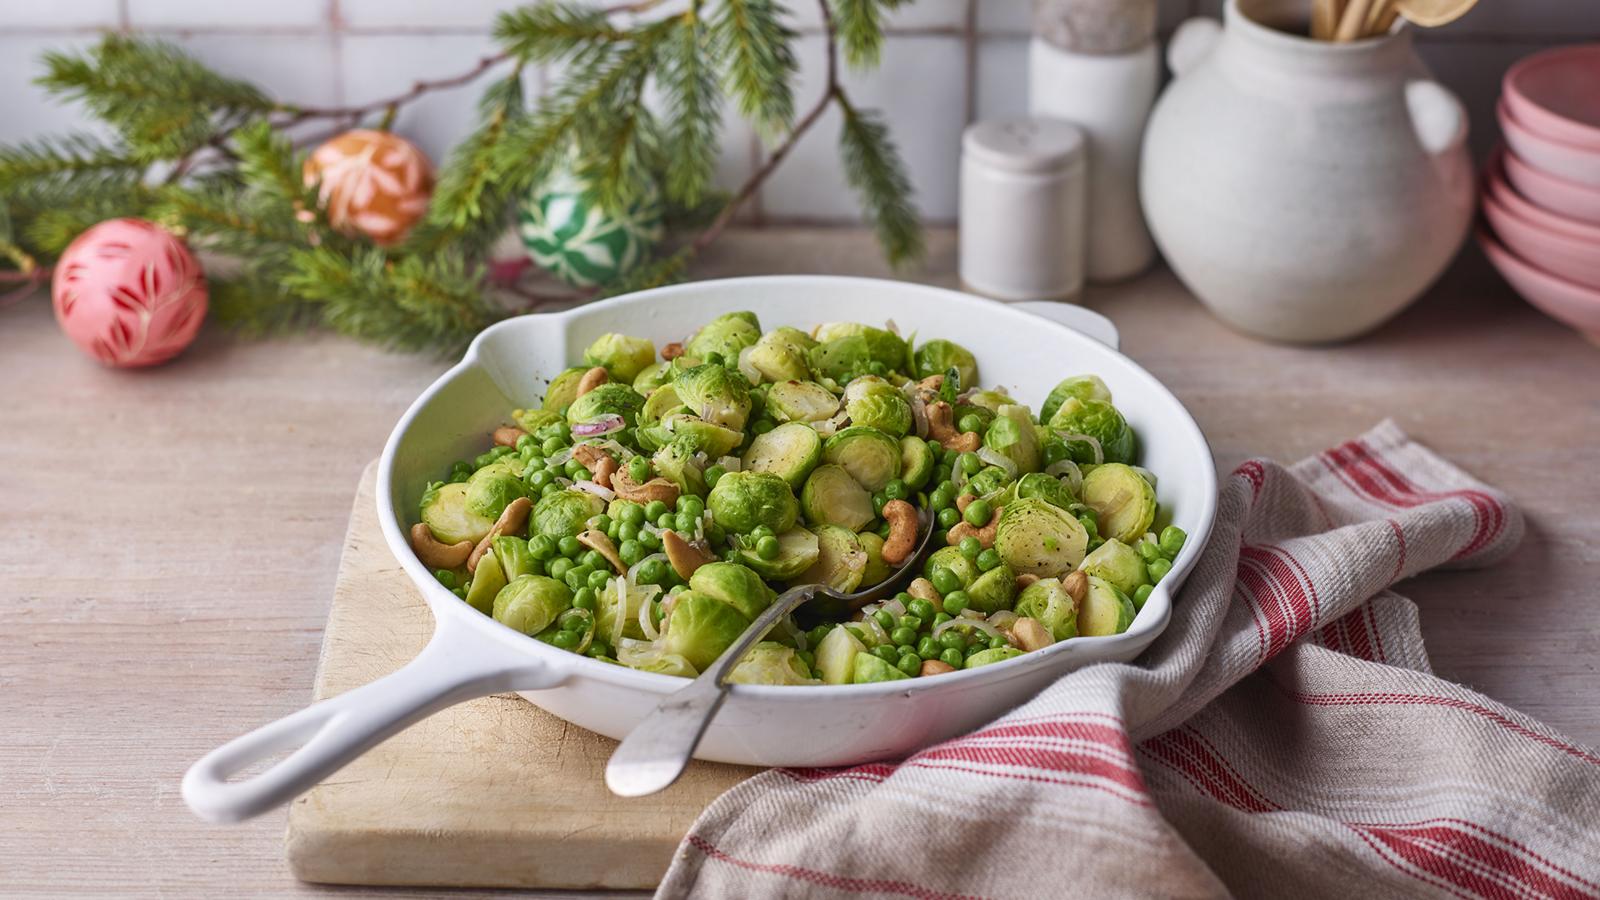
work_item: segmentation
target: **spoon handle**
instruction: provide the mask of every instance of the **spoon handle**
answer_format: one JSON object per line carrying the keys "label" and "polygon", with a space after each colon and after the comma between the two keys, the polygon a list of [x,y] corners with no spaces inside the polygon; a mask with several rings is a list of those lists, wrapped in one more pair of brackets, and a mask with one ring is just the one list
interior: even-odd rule
{"label": "spoon handle", "polygon": [[813,597],[820,585],[805,585],[791,589],[778,597],[703,674],[667,697],[625,737],[609,759],[604,776],[609,789],[618,796],[637,797],[655,793],[671,785],[683,773],[705,731],[726,697],[726,677],[746,654],[783,617]]}

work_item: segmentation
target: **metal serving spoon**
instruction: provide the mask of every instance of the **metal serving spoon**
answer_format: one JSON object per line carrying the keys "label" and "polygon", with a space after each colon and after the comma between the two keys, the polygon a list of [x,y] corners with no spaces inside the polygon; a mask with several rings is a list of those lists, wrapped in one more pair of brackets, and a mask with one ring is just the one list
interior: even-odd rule
{"label": "metal serving spoon", "polygon": [[905,573],[915,571],[928,553],[933,532],[931,512],[919,510],[918,527],[921,537],[917,548],[892,575],[865,591],[845,595],[818,583],[793,587],[777,598],[704,673],[664,699],[621,742],[608,761],[604,778],[609,789],[618,796],[637,797],[657,793],[674,783],[684,771],[704,733],[725,699],[728,688],[725,679],[743,657],[783,616],[812,601],[822,601],[835,610],[855,609],[898,592]]}

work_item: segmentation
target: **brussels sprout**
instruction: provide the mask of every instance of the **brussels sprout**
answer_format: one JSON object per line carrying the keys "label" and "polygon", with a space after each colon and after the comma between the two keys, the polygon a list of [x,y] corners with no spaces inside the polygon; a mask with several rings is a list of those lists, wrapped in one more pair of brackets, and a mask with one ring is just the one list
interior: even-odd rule
{"label": "brussels sprout", "polygon": [[534,505],[530,518],[530,535],[543,535],[558,539],[565,536],[575,536],[586,529],[588,520],[604,511],[605,502],[595,495],[579,490],[570,489],[554,492],[540,498]]}
{"label": "brussels sprout", "polygon": [[899,390],[876,376],[865,376],[852,381],[846,388],[844,394],[845,409],[853,426],[868,427],[882,431],[896,438],[904,437],[912,428],[912,415],[909,403]]}
{"label": "brussels sprout", "polygon": [[529,550],[527,541],[520,537],[504,535],[495,536],[491,544],[492,552],[497,558],[507,579],[512,580],[524,575],[538,574],[538,564]]}
{"label": "brussels sprout", "polygon": [[699,673],[695,667],[685,658],[676,654],[661,654],[653,657],[650,661],[630,666],[637,670],[685,678],[695,678]]}
{"label": "brussels sprout", "polygon": [[1083,400],[1068,396],[1047,422],[1050,430],[1082,434],[1095,438],[1100,445],[1105,462],[1132,463],[1136,449],[1135,435],[1118,410],[1108,402],[1097,400]]}
{"label": "brussels sprout", "polygon": [[706,488],[703,473],[706,466],[706,455],[696,437],[686,435],[674,438],[656,450],[652,457],[652,465],[656,471],[677,485],[682,493],[704,495]]}
{"label": "brussels sprout", "polygon": [[832,323],[819,327],[816,333],[819,344],[808,351],[808,363],[817,375],[844,381],[854,375],[866,373],[874,362],[886,371],[905,371],[911,369],[907,344],[898,336],[885,330],[855,323]]}
{"label": "brussels sprout", "polygon": [[744,347],[753,346],[761,337],[759,325],[754,314],[749,312],[736,312],[722,315],[708,323],[686,342],[684,347],[686,354],[704,360],[714,353],[720,356],[728,364],[733,364]]}
{"label": "brussels sprout", "polygon": [[809,381],[789,381],[773,384],[767,395],[767,409],[778,421],[819,422],[831,418],[839,411],[840,400],[824,386]]}
{"label": "brussels sprout", "polygon": [[810,373],[806,353],[816,342],[799,329],[785,326],[766,333],[752,346],[747,362],[756,369],[766,381],[773,382],[810,379]]}
{"label": "brussels sprout", "polygon": [[1078,569],[1089,575],[1097,576],[1109,582],[1125,594],[1132,596],[1139,586],[1150,583],[1145,563],[1140,554],[1127,544],[1115,538],[1107,540],[1084,558]]}
{"label": "brussels sprout", "polygon": [[481,515],[471,510],[467,502],[468,485],[462,482],[433,485],[424,493],[420,506],[420,517],[438,541],[445,544],[454,544],[462,541],[479,542],[492,528],[496,518]]}
{"label": "brussels sprout", "polygon": [[1096,375],[1081,375],[1067,378],[1058,383],[1049,393],[1040,407],[1039,420],[1048,422],[1067,399],[1071,398],[1083,401],[1095,400],[1108,403],[1112,402],[1112,395],[1102,380]]}
{"label": "brussels sprout", "polygon": [[513,419],[519,427],[530,434],[547,425],[563,421],[562,416],[556,411],[549,409],[517,409],[512,412]]}
{"label": "brussels sprout", "polygon": [[746,470],[776,474],[787,482],[793,489],[800,489],[821,458],[822,442],[814,429],[804,424],[791,422],[780,425],[768,432],[754,436],[743,457],[743,465]]}
{"label": "brussels sprout", "polygon": [[998,414],[1001,406],[1010,405],[1018,405],[1016,400],[1003,390],[991,389],[973,392],[966,397],[964,403],[957,407],[958,418],[964,412],[971,412],[980,410],[992,414]]}
{"label": "brussels sprout", "polygon": [[528,636],[537,634],[553,623],[558,615],[571,606],[572,595],[567,586],[558,580],[544,576],[530,574],[516,577],[498,592],[493,599],[493,619]]}
{"label": "brussels sprout", "polygon": [[1007,404],[1000,407],[984,438],[984,444],[1007,458],[1016,466],[1019,473],[1037,472],[1041,467],[1042,450],[1034,422],[1026,407],[1013,404]]}
{"label": "brussels sprout", "polygon": [[799,514],[798,504],[786,481],[770,472],[729,472],[718,480],[708,496],[707,506],[716,524],[730,532],[747,534],[763,524],[779,534],[793,527]]}
{"label": "brussels sprout", "polygon": [[1040,622],[1058,642],[1077,636],[1078,605],[1058,578],[1046,578],[1035,582],[1023,590],[1017,598],[1014,608],[1016,615],[1030,617]]}
{"label": "brussels sprout", "polygon": [[863,654],[867,648],[850,630],[842,625],[835,625],[827,633],[816,649],[816,669],[825,684],[846,684],[851,682],[854,669],[854,661],[858,654]]}
{"label": "brussels sprout", "polygon": [[876,429],[863,426],[851,426],[830,437],[824,445],[823,452],[824,462],[842,467],[868,492],[879,492],[887,483],[900,476],[901,450],[898,439]]}
{"label": "brussels sprout", "polygon": [[688,412],[671,383],[666,383],[654,390],[642,405],[638,418],[638,422],[641,428],[659,423],[669,415]]}
{"label": "brussels sprout", "polygon": [[1004,562],[1017,572],[1045,577],[1057,577],[1073,570],[1083,560],[1089,538],[1082,524],[1068,512],[1041,499],[1019,499],[1005,508],[998,525],[995,547]]}
{"label": "brussels sprout", "polygon": [[818,683],[794,649],[775,642],[764,641],[755,645],[726,678],[728,683],[751,684],[803,685]]}
{"label": "brussels sprout", "polygon": [[1102,636],[1118,634],[1126,631],[1131,625],[1136,613],[1135,607],[1130,599],[1109,582],[1096,576],[1089,576],[1085,599],[1078,613],[1077,627],[1082,636]]}
{"label": "brussels sprout", "polygon": [[976,609],[987,614],[1011,608],[1015,595],[1016,572],[1008,565],[1003,563],[994,568],[977,576],[965,589],[970,601],[970,608]]}
{"label": "brussels sprout", "polygon": [[853,658],[851,683],[861,684],[906,679],[911,677],[883,659],[868,653],[859,653]]}
{"label": "brussels sprout", "polygon": [[734,562],[714,562],[699,566],[689,580],[689,588],[699,594],[713,598],[732,607],[748,619],[754,620],[770,605],[776,595],[756,572],[747,567]]}
{"label": "brussels sprout", "polygon": [[592,422],[604,415],[613,414],[621,416],[629,428],[636,426],[638,414],[646,399],[627,384],[607,383],[598,386],[574,400],[568,408],[567,420],[570,425]]}
{"label": "brussels sprout", "polygon": [[673,605],[661,643],[664,652],[683,656],[696,670],[703,671],[717,659],[750,625],[750,620],[730,606],[715,599],[690,590],[679,594]]}
{"label": "brussels sprout", "polygon": [[777,535],[779,554],[771,560],[762,559],[752,546],[740,549],[740,561],[764,577],[776,580],[786,581],[794,578],[814,565],[819,554],[819,543],[815,534],[807,529],[797,527]]}
{"label": "brussels sprout", "polygon": [[506,586],[507,582],[504,571],[494,553],[486,553],[481,557],[473,575],[472,581],[464,598],[466,603],[486,615],[491,615],[498,592]]}
{"label": "brussels sprout", "polygon": [[744,428],[751,409],[751,401],[747,382],[735,371],[720,365],[705,364],[680,372],[673,381],[673,387],[683,405],[706,421],[738,431]]}
{"label": "brussels sprout", "polygon": [[1059,478],[1039,472],[1034,472],[1023,476],[1014,484],[1013,499],[1035,498],[1042,499],[1064,510],[1069,510],[1076,501],[1065,483]]}
{"label": "brussels sprout", "polygon": [[543,409],[557,412],[571,404],[577,397],[578,385],[588,368],[580,366],[566,369],[549,382],[543,402]]}
{"label": "brussels sprout", "polygon": [[978,497],[990,498],[1007,487],[1011,484],[1011,477],[1004,469],[997,466],[990,466],[983,469],[968,481],[966,489]]}
{"label": "brussels sprout", "polygon": [[836,465],[824,465],[816,468],[807,479],[801,493],[801,501],[807,521],[814,525],[836,525],[855,531],[865,527],[875,516],[871,496],[845,469]]}
{"label": "brussels sprout", "polygon": [[688,437],[710,457],[720,457],[730,453],[743,443],[745,436],[743,432],[705,421],[697,417],[682,413],[675,413],[666,417],[661,423],[666,432],[675,437]]}
{"label": "brussels sprout", "polygon": [[936,462],[932,449],[926,441],[913,435],[909,435],[901,439],[901,478],[911,491],[919,490],[930,481]]}
{"label": "brussels sprout", "polygon": [[1023,655],[1023,651],[1016,648],[1007,646],[1008,647],[992,648],[977,652],[966,659],[964,667],[970,669],[1014,658]]}
{"label": "brussels sprout", "polygon": [[639,621],[640,609],[646,601],[646,595],[639,589],[629,590],[624,579],[613,578],[601,589],[596,598],[596,632],[598,639],[611,640],[618,632],[618,623],[620,618],[622,637],[640,640],[647,638]]}
{"label": "brussels sprout", "polygon": [[1085,475],[1083,489],[1084,503],[1096,511],[1099,534],[1109,539],[1115,539],[1130,545],[1140,539],[1150,528],[1154,520],[1157,505],[1153,488],[1137,471],[1127,465],[1113,464],[1098,465]]}
{"label": "brussels sprout", "polygon": [[875,532],[862,532],[857,535],[858,541],[867,556],[867,562],[862,574],[861,586],[865,587],[880,583],[892,574],[893,570],[883,559],[881,551],[886,540]]}
{"label": "brussels sprout", "polygon": [[956,546],[948,546],[936,550],[927,560],[924,567],[924,577],[932,578],[935,572],[941,568],[949,570],[957,579],[964,590],[979,576],[979,571],[974,563],[962,554]]}
{"label": "brussels sprout", "polygon": [[953,342],[942,339],[935,339],[924,343],[917,349],[914,356],[916,377],[923,378],[946,373],[948,369],[955,368],[958,373],[960,386],[964,388],[978,384],[978,370],[975,358],[968,350]]}
{"label": "brussels sprout", "polygon": [[686,357],[680,357],[671,361],[660,361],[647,366],[638,373],[632,381],[633,388],[647,398],[653,395],[662,386],[670,383],[677,372],[689,367],[685,362]]}
{"label": "brussels sprout", "polygon": [[474,472],[466,483],[466,506],[469,511],[490,521],[491,525],[511,502],[526,495],[526,485],[508,468],[497,463]]}
{"label": "brussels sprout", "polygon": [[819,544],[819,554],[816,563],[809,569],[793,580],[799,584],[823,584],[841,593],[850,593],[860,586],[867,563],[867,556],[854,532],[838,526],[822,525],[815,528]]}
{"label": "brussels sprout", "polygon": [[654,363],[656,355],[655,347],[649,339],[613,333],[607,333],[598,338],[585,350],[584,360],[587,365],[605,367],[612,381],[628,383],[633,381],[640,372]]}

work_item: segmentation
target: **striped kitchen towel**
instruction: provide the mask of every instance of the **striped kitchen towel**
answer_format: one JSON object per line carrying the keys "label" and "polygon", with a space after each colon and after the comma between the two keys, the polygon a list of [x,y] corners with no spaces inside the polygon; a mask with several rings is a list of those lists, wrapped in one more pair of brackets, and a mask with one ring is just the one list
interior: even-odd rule
{"label": "striped kitchen towel", "polygon": [[1363,437],[1286,468],[1267,460],[1246,461],[1223,484],[1215,533],[1178,598],[1171,624],[1136,665],[1104,664],[1078,670],[985,728],[896,762],[835,770],[771,770],[740,784],[710,806],[688,833],[659,891],[662,897],[1217,897],[1600,897],[1600,756],[1511,709],[1431,674],[1413,603],[1387,589],[1394,582],[1439,565],[1486,565],[1510,553],[1522,535],[1522,516],[1506,500],[1385,423]]}

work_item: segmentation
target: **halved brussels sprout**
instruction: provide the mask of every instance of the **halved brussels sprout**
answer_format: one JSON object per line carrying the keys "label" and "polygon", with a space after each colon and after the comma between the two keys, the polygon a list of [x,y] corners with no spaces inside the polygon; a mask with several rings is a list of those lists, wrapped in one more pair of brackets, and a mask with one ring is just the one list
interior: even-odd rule
{"label": "halved brussels sprout", "polygon": [[810,372],[806,354],[816,342],[799,329],[783,326],[763,335],[752,347],[747,360],[768,382],[779,382],[810,379]]}
{"label": "halved brussels sprout", "polygon": [[661,423],[666,432],[676,437],[687,436],[692,440],[710,457],[720,457],[730,453],[743,443],[745,436],[743,432],[715,424],[685,413],[674,413],[666,417]]}
{"label": "halved brussels sprout", "polygon": [[1135,607],[1130,599],[1109,582],[1096,576],[1090,576],[1085,599],[1078,613],[1077,626],[1080,634],[1084,636],[1102,636],[1118,634],[1126,631],[1131,625],[1136,613]]}
{"label": "halved brussels sprout", "polygon": [[794,649],[775,642],[764,641],[755,645],[735,667],[725,680],[730,683],[753,684],[802,685],[819,683],[796,653]]}
{"label": "halved brussels sprout", "polygon": [[1095,467],[1085,475],[1083,489],[1084,503],[1096,511],[1099,534],[1109,539],[1115,539],[1130,545],[1141,538],[1150,529],[1155,517],[1157,504],[1153,488],[1136,470],[1126,465],[1111,463]]}
{"label": "halved brussels sprout", "polygon": [[1019,594],[1014,607],[1016,615],[1030,617],[1040,622],[1058,642],[1077,636],[1078,605],[1059,578],[1045,578],[1031,584]]}
{"label": "halved brussels sprout", "polygon": [[673,387],[684,406],[704,420],[737,431],[744,429],[751,407],[748,383],[735,371],[721,365],[705,364],[681,372],[674,378]]}
{"label": "halved brussels sprout", "polygon": [[496,595],[506,586],[507,582],[504,572],[494,553],[486,553],[481,557],[473,574],[473,578],[464,599],[467,604],[487,615],[492,615]]}
{"label": "halved brussels sprout", "polygon": [[1137,551],[1127,544],[1115,538],[1107,540],[1084,558],[1078,569],[1089,575],[1097,576],[1109,582],[1125,594],[1132,596],[1140,585],[1150,584],[1145,562]]}
{"label": "halved brussels sprout", "polygon": [[978,384],[978,367],[974,356],[968,350],[953,342],[943,339],[934,339],[922,344],[915,352],[915,374],[919,379],[946,373],[952,367],[957,370],[961,389],[967,388]]}
{"label": "halved brussels sprout", "polygon": [[653,391],[646,400],[639,413],[638,422],[641,427],[657,424],[671,414],[688,412],[671,383],[664,383]]}
{"label": "halved brussels sprout", "polygon": [[930,481],[936,462],[932,449],[925,440],[912,435],[901,438],[901,477],[909,489],[913,491],[919,490]]}
{"label": "halved brussels sprout", "polygon": [[563,421],[563,417],[556,411],[549,409],[517,409],[512,412],[513,419],[519,427],[530,434],[547,425]]}
{"label": "halved brussels sprout", "polygon": [[543,402],[543,409],[558,412],[572,403],[577,397],[578,385],[588,368],[579,366],[565,369],[549,382]]}
{"label": "halved brussels sprout", "polygon": [[1016,572],[1006,564],[1002,564],[977,576],[965,589],[970,601],[970,607],[985,613],[991,613],[1011,608],[1015,595]]}
{"label": "halved brussels sprout", "polygon": [[816,333],[819,344],[808,351],[808,361],[815,374],[843,382],[852,376],[867,373],[875,363],[885,372],[903,372],[911,367],[907,345],[899,336],[885,330],[855,323],[833,323],[819,327]]}
{"label": "halved brussels sprout", "polygon": [[759,323],[754,313],[743,311],[721,315],[706,324],[685,343],[685,353],[702,360],[715,353],[728,365],[734,364],[740,352],[746,347],[754,345],[761,337]]}
{"label": "halved brussels sprout", "polygon": [[798,504],[786,481],[770,472],[729,472],[718,480],[708,496],[707,507],[716,523],[731,533],[747,534],[764,524],[778,534],[793,527],[799,515]]}
{"label": "halved brussels sprout", "polygon": [[539,574],[538,563],[534,558],[525,539],[517,536],[499,535],[491,541],[491,551],[497,558],[507,579],[512,580],[524,575]]}
{"label": "halved brussels sprout", "polygon": [[572,425],[592,422],[604,415],[613,414],[621,416],[629,429],[637,424],[637,417],[646,399],[628,384],[607,383],[598,386],[573,401],[568,408],[567,421]]}
{"label": "halved brussels sprout", "polygon": [[596,339],[585,351],[584,360],[591,367],[598,366],[606,369],[611,380],[616,382],[631,383],[642,370],[654,363],[656,354],[655,347],[649,339],[608,332]]}
{"label": "halved brussels sprout", "polygon": [[841,467],[869,492],[877,492],[900,475],[901,449],[898,439],[877,429],[864,426],[851,426],[830,437],[823,446],[823,462]]}
{"label": "halved brussels sprout", "polygon": [[618,632],[618,621],[620,617],[622,637],[639,640],[647,637],[639,621],[640,609],[647,600],[646,594],[637,586],[630,590],[624,578],[611,578],[597,594],[595,611],[597,639],[611,641]]}
{"label": "halved brussels sprout", "polygon": [[1042,450],[1036,427],[1026,406],[1007,404],[1000,407],[995,419],[989,426],[984,437],[984,445],[1008,458],[1016,467],[1019,474],[1037,472],[1041,467]]}
{"label": "halved brussels sprout", "polygon": [[1001,406],[1008,405],[1017,405],[1017,401],[1010,396],[1006,391],[998,389],[978,390],[966,396],[964,404],[957,407],[957,416],[969,412],[981,411],[991,414],[998,414]]}
{"label": "halved brussels sprout", "polygon": [[1049,393],[1040,407],[1039,420],[1048,422],[1067,399],[1072,398],[1082,401],[1092,400],[1110,403],[1112,399],[1111,393],[1100,377],[1093,375],[1080,375],[1067,378],[1058,383]]}
{"label": "halved brussels sprout", "polygon": [[740,561],[750,568],[766,578],[782,581],[791,580],[814,565],[819,555],[819,543],[815,534],[807,529],[797,527],[777,535],[779,553],[775,558],[768,560],[761,558],[752,546],[740,550]]}
{"label": "halved brussels sprout", "polygon": [[1008,647],[992,648],[977,652],[966,659],[964,667],[970,669],[1007,660],[1023,655],[1023,651],[1016,648],[1007,646]]}
{"label": "halved brussels sprout", "polygon": [[662,641],[662,650],[667,653],[681,655],[697,670],[704,671],[750,626],[750,620],[725,603],[690,590],[678,595],[672,607]]}
{"label": "halved brussels sprout", "polygon": [[678,486],[681,492],[699,495],[705,494],[704,469],[710,464],[700,442],[694,436],[684,435],[672,439],[657,449],[652,456],[652,465],[657,472]]}
{"label": "halved brussels sprout", "polygon": [[807,521],[815,525],[836,525],[855,531],[860,530],[876,517],[870,494],[842,467],[835,465],[823,465],[816,468],[807,479],[801,493],[801,501]]}
{"label": "halved brussels sprout", "polygon": [[689,581],[690,589],[702,595],[711,597],[730,606],[752,621],[767,609],[776,595],[765,583],[759,574],[745,566],[734,562],[713,562],[701,566],[694,572]]}
{"label": "halved brussels sprout", "polygon": [[851,683],[862,684],[907,679],[911,677],[886,661],[870,653],[859,653],[853,658]]}
{"label": "halved brussels sprout", "polygon": [[1047,422],[1050,430],[1082,434],[1096,439],[1100,445],[1105,463],[1132,463],[1136,452],[1136,439],[1134,433],[1118,410],[1108,402],[1097,400],[1081,400],[1068,396]]}
{"label": "halved brussels sprout", "polygon": [[814,429],[805,424],[790,422],[778,426],[766,433],[755,435],[743,457],[743,465],[746,470],[771,473],[783,478],[793,489],[800,489],[821,458],[822,442]]}
{"label": "halved brussels sprout", "polygon": [[1004,562],[1017,572],[1045,577],[1057,577],[1073,570],[1084,558],[1089,537],[1081,523],[1068,512],[1042,499],[1030,498],[1018,500],[1005,508],[999,521],[995,547]]}
{"label": "halved brussels sprout", "polygon": [[438,541],[445,544],[454,544],[462,541],[479,542],[492,528],[496,519],[478,514],[470,509],[467,501],[468,483],[457,482],[434,485],[425,492],[420,503],[420,517]]}
{"label": "halved brussels sprout", "polygon": [[648,365],[637,374],[631,382],[634,389],[648,398],[660,387],[670,381],[672,376],[672,365],[670,361],[660,361]]}
{"label": "halved brussels sprout", "polygon": [[793,580],[798,584],[823,584],[841,593],[853,592],[860,586],[867,563],[867,556],[854,532],[838,526],[822,525],[815,528],[819,544],[819,555],[815,565]]}
{"label": "halved brussels sprout", "polygon": [[466,483],[466,505],[468,510],[477,515],[488,519],[492,524],[512,501],[526,495],[526,485],[508,468],[497,463],[478,470],[471,475]]}
{"label": "halved brussels sprout", "polygon": [[866,587],[878,584],[891,575],[893,570],[883,559],[881,551],[886,540],[875,532],[862,532],[857,534],[858,540],[867,557],[867,562],[862,575],[861,586]]}
{"label": "halved brussels sprout", "polygon": [[840,399],[822,385],[807,381],[788,381],[774,384],[768,392],[766,406],[772,417],[780,421],[817,422],[826,420],[839,413]]}
{"label": "halved brussels sprout", "polygon": [[825,684],[846,684],[852,681],[855,657],[867,651],[865,645],[842,625],[835,625],[826,634],[815,650],[816,669]]}
{"label": "halved brussels sprout", "polygon": [[546,576],[529,574],[516,577],[497,592],[493,599],[493,619],[526,635],[536,635],[554,622],[557,616],[570,607],[572,596],[567,586],[558,580]]}
{"label": "halved brussels sprout", "polygon": [[530,535],[543,535],[554,538],[577,535],[586,529],[588,520],[604,511],[606,503],[601,498],[581,490],[570,489],[554,492],[540,498],[534,505],[530,518]]}
{"label": "halved brussels sprout", "polygon": [[941,568],[949,570],[958,580],[963,589],[974,581],[979,576],[979,571],[974,563],[962,554],[956,546],[948,546],[936,550],[924,564],[924,577],[932,578],[935,572]]}
{"label": "halved brussels sprout", "polygon": [[886,433],[896,438],[906,435],[912,427],[912,415],[909,402],[899,390],[882,379],[875,376],[862,376],[847,384],[843,397],[846,411],[853,426],[870,427]]}
{"label": "halved brussels sprout", "polygon": [[1061,508],[1069,510],[1071,505],[1077,501],[1064,482],[1059,478],[1039,472],[1034,472],[1023,476],[1014,484],[1013,499],[1039,498]]}
{"label": "halved brussels sprout", "polygon": [[998,466],[990,466],[983,469],[969,480],[964,489],[979,497],[991,498],[1011,485],[1011,477],[1006,470]]}

